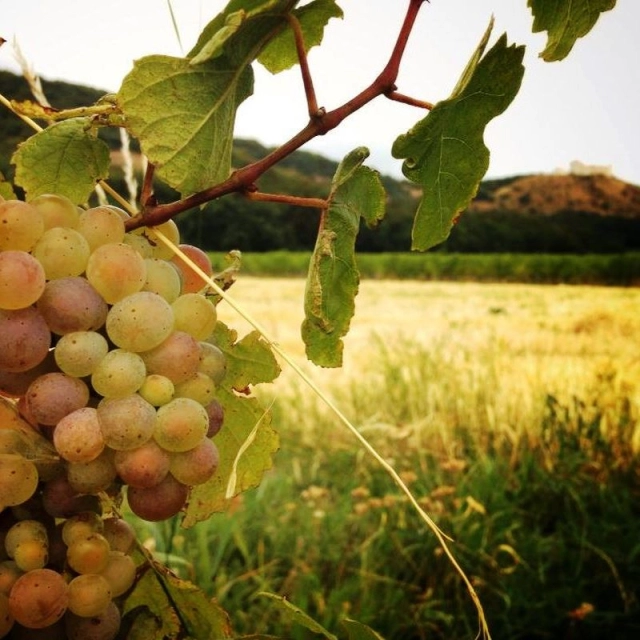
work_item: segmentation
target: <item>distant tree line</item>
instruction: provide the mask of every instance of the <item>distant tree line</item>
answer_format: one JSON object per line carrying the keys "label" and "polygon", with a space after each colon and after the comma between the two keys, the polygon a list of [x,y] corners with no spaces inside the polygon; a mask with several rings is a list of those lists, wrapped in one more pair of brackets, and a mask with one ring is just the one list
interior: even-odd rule
{"label": "distant tree line", "polygon": [[[640,250],[640,220],[620,217],[605,217],[588,213],[565,212],[546,217],[503,211],[477,213],[469,212],[463,214],[446,242],[436,247],[433,251],[468,253],[621,253]],[[232,196],[211,204],[202,211],[188,213],[178,220],[183,240],[213,251],[227,251],[238,248],[248,251],[257,252],[283,249],[296,250],[310,250],[314,246],[319,216],[313,210],[247,201],[241,197]],[[359,250],[365,252],[384,252],[409,251],[412,221],[403,213],[395,216],[390,214],[374,231],[362,226],[356,243]]]}
{"label": "distant tree line", "polygon": [[[621,253],[640,250],[640,217],[603,216],[570,211],[545,216],[496,208],[488,211],[463,213],[447,241],[433,250],[441,252],[484,253]],[[296,251],[310,250],[314,245],[319,218],[318,210],[249,200],[239,195],[232,195],[210,203],[205,208],[188,212],[178,218],[183,240],[213,251],[227,251],[238,248],[248,252],[261,252],[285,249]],[[387,193],[387,215],[378,228],[371,230],[363,226],[357,240],[357,248],[364,252],[400,252],[409,250],[413,215],[420,198],[419,190],[407,182],[382,176]],[[318,154],[298,150],[262,177],[258,186],[264,192],[291,194],[310,197],[326,197],[338,163]],[[105,92],[100,90],[61,82],[42,81],[45,93],[54,107],[63,108],[94,104]],[[16,144],[31,134],[30,129],[4,107],[0,112],[0,170],[11,179],[10,155]],[[264,156],[270,149],[253,140],[235,140],[233,166],[243,166]],[[0,70],[0,90],[6,96],[20,100],[32,99],[24,78]],[[492,201],[493,192],[516,179],[512,177],[482,181],[477,196],[478,200]],[[118,132],[114,130],[102,134],[112,150],[121,147]],[[121,172],[114,168],[110,181],[119,192],[126,193]],[[164,201],[175,198],[176,194],[162,185],[157,185],[158,200]],[[133,151],[138,148],[133,140]]]}

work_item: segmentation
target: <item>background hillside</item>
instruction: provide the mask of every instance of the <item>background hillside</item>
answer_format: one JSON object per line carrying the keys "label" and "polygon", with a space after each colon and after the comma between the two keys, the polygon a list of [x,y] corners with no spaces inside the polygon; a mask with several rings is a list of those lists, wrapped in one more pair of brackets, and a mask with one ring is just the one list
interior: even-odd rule
{"label": "background hillside", "polygon": [[[543,174],[511,177],[483,181],[475,199],[454,228],[449,239],[434,250],[440,252],[507,253],[621,253],[640,250],[640,187],[626,183],[606,173],[583,171],[578,174]],[[280,249],[307,250],[313,248],[318,218],[315,210],[269,203],[250,202],[240,196],[229,196],[207,205],[204,209],[183,214],[178,220],[184,239],[211,251],[227,251],[235,248],[255,252]],[[409,183],[382,176],[388,196],[387,217],[375,231],[363,228],[358,239],[358,249],[369,252],[409,250],[412,219],[420,197],[420,191]],[[318,154],[298,151],[262,177],[258,185],[262,191],[313,197],[326,196],[337,163]],[[81,86],[43,80],[44,91],[52,105],[62,108],[92,104],[103,95],[103,91]],[[29,128],[5,108],[0,113],[0,171],[11,178],[10,156],[17,143],[30,134]],[[255,141],[238,139],[234,147],[233,166],[242,166],[264,156],[270,150]],[[22,77],[0,71],[0,91],[7,97],[21,100],[30,98],[28,87]],[[102,133],[117,159],[118,135],[116,130]],[[157,185],[159,200],[166,200],[177,195],[161,185]],[[126,192],[116,165],[111,181],[117,189]]]}

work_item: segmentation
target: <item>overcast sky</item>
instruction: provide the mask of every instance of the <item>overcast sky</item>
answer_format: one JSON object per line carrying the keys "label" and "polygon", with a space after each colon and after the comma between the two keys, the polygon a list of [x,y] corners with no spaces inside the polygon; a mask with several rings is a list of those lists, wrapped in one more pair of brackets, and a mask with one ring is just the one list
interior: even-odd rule
{"label": "overcast sky", "polygon": [[[496,20],[492,43],[506,30],[510,41],[527,46],[523,87],[508,111],[490,124],[485,137],[491,152],[490,178],[566,168],[574,158],[590,164],[611,165],[616,176],[640,185],[640,37],[640,1],[619,0],[617,8],[602,15],[593,32],[579,42],[565,61],[549,64],[537,59],[546,37],[530,34],[531,16],[526,0],[433,0],[423,6],[398,79],[398,91],[432,102],[447,97],[493,14]],[[110,0],[106,4],[74,0],[0,0],[0,35],[11,42],[15,38],[38,74],[47,79],[59,79],[115,92],[136,58],[155,53],[180,55],[191,48],[204,25],[225,6],[226,0],[172,0],[184,52],[180,48],[166,0]],[[322,47],[312,50],[310,63],[320,104],[330,110],[349,99],[374,79],[388,58],[404,15],[407,0],[338,0],[346,17],[330,21]],[[400,162],[390,157],[392,141],[423,116],[418,110],[380,98],[347,120],[334,131],[305,147],[336,158],[361,144],[371,149],[370,165],[390,175],[400,176]],[[268,145],[279,145],[303,127],[307,119],[304,97],[297,69],[274,77],[257,68],[255,94],[239,108],[236,135],[256,139]],[[0,47],[0,68],[18,71],[10,47]]]}

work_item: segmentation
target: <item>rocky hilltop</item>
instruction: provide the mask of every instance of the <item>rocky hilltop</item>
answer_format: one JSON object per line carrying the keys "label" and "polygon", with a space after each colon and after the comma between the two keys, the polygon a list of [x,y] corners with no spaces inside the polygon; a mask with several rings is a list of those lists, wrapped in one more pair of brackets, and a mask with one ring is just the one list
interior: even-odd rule
{"label": "rocky hilltop", "polygon": [[496,211],[507,211],[519,214],[535,214],[547,216],[569,212],[595,215],[634,218],[640,217],[640,187],[626,182],[606,173],[580,174],[569,173],[567,174],[537,174],[517,177],[491,191],[486,190],[479,192],[479,197],[472,202],[469,211],[477,212]]}

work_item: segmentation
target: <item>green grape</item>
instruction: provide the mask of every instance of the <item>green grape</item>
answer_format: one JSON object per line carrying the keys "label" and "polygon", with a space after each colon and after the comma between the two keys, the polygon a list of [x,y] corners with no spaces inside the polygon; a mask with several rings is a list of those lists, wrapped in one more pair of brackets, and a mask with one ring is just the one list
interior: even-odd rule
{"label": "green grape", "polygon": [[156,258],[145,258],[147,277],[142,290],[154,292],[164,298],[167,302],[172,303],[179,297],[182,285],[179,271],[172,262]]}
{"label": "green grape", "polygon": [[54,426],[65,416],[78,409],[85,407],[89,400],[89,390],[85,382],[80,379],[72,377],[60,372],[52,372],[39,377],[30,385],[25,395],[25,403],[28,415],[41,425]]}
{"label": "green grape", "polygon": [[107,566],[100,574],[106,579],[110,586],[112,598],[116,598],[123,594],[133,586],[136,576],[136,566],[134,561],[131,556],[118,551],[112,550],[109,555],[109,560]]}
{"label": "green grape", "polygon": [[9,634],[14,624],[14,618],[10,610],[9,599],[7,593],[0,592],[0,638],[3,638]]}
{"label": "green grape", "polygon": [[123,349],[133,352],[147,351],[159,345],[171,334],[174,324],[174,316],[172,308],[166,300],[158,294],[147,291],[140,291],[124,298],[114,304],[107,315],[106,326],[107,334],[114,344]]}
{"label": "green grape", "polygon": [[158,407],[167,403],[173,398],[175,388],[173,382],[167,377],[157,374],[151,374],[146,377],[144,383],[137,392],[153,406]]}
{"label": "green grape", "polygon": [[108,561],[110,549],[108,541],[99,533],[95,532],[85,536],[78,536],[73,538],[67,548],[67,561],[69,565],[76,573],[83,574],[98,574],[106,568]]}
{"label": "green grape", "polygon": [[97,290],[107,303],[113,304],[125,297],[142,289],[146,280],[146,265],[141,255],[128,245],[123,243],[101,245],[90,255],[86,269],[86,277],[93,287]]}
{"label": "green grape", "polygon": [[124,219],[115,209],[108,206],[98,206],[85,211],[80,215],[78,223],[78,231],[84,236],[88,243],[92,252],[100,246],[112,243],[121,243],[125,235]]}
{"label": "green grape", "polygon": [[226,374],[227,363],[225,354],[216,346],[208,342],[200,342],[201,353],[198,370],[211,378],[216,386],[220,384]]}
{"label": "green grape", "polygon": [[106,398],[119,398],[133,394],[142,386],[147,373],[144,361],[138,354],[122,349],[114,349],[108,353],[96,366],[91,376],[91,385],[97,393]]}
{"label": "green grape", "polygon": [[157,410],[156,427],[153,436],[158,444],[164,449],[171,452],[182,452],[196,447],[206,435],[208,428],[208,414],[201,404],[189,398],[175,398],[171,401]]}
{"label": "green grape", "polygon": [[192,399],[204,406],[208,405],[214,397],[215,391],[215,386],[210,377],[205,374],[197,371],[193,377],[175,386],[175,397],[184,397]]}
{"label": "green grape", "polygon": [[61,531],[62,539],[67,547],[77,538],[86,537],[94,533],[102,533],[104,527],[102,518],[96,513],[92,511],[86,511],[74,515],[67,519],[63,522]]}
{"label": "green grape", "polygon": [[103,614],[107,609],[112,599],[112,595],[110,585],[107,579],[100,575],[87,573],[75,577],[69,582],[68,589],[68,610],[81,617],[90,618]]}
{"label": "green grape", "polygon": [[14,583],[24,573],[13,560],[4,560],[0,562],[0,593],[7,595],[9,594]]}
{"label": "green grape", "polygon": [[48,542],[35,539],[32,540],[27,540],[19,544],[15,550],[13,558],[17,565],[25,572],[43,568],[49,563],[49,555]]}
{"label": "green grape", "polygon": [[36,208],[42,216],[45,230],[55,227],[63,227],[77,229],[80,211],[76,205],[70,200],[64,196],[53,194],[42,194],[29,201],[29,204]]}
{"label": "green grape", "polygon": [[134,232],[127,232],[123,239],[123,243],[129,246],[133,249],[145,260],[149,259],[153,257],[153,248],[145,237],[133,231]]}
{"label": "green grape", "polygon": [[22,503],[29,499],[35,492],[38,486],[38,472],[34,463],[20,455],[5,453],[0,453],[0,510],[6,507],[17,505]]}
{"label": "green grape", "polygon": [[192,377],[196,372],[200,363],[201,344],[187,333],[180,331],[173,331],[168,338],[155,348],[140,354],[146,364],[147,374],[157,374],[168,377],[175,385]]}
{"label": "green grape", "polygon": [[200,294],[194,293],[185,293],[176,299],[172,304],[175,320],[175,329],[185,332],[193,336],[196,340],[203,341],[210,337],[213,331],[217,321],[217,311],[215,305],[209,300]]}
{"label": "green grape", "polygon": [[47,540],[47,530],[45,524],[35,519],[25,519],[16,522],[8,529],[5,536],[4,545],[9,557],[12,557],[17,545],[26,540],[33,539]]}
{"label": "green grape", "polygon": [[99,402],[97,409],[103,435],[107,446],[117,451],[122,450],[134,449],[140,446],[150,439],[155,431],[156,421],[156,409],[138,394],[133,394],[122,398],[105,398]]}
{"label": "green grape", "polygon": [[125,554],[131,554],[135,548],[136,542],[136,534],[132,525],[125,520],[114,516],[105,519],[103,523],[104,527],[103,534],[108,541],[112,551],[119,551]]}
{"label": "green grape", "polygon": [[105,611],[98,616],[86,617],[77,616],[69,610],[64,617],[66,634],[66,640],[115,640],[120,628],[121,620],[121,614],[116,604],[112,601],[107,607]]}
{"label": "green grape", "polygon": [[37,520],[27,519],[18,522],[10,527],[6,534],[4,546],[9,557],[14,560],[20,569],[26,572],[35,569],[44,567],[48,557],[48,537],[45,525]]}
{"label": "green grape", "polygon": [[27,307],[27,308],[9,311],[0,309],[0,369],[9,372],[25,372],[43,362],[48,353],[51,342],[51,333],[44,318],[35,307]]}
{"label": "green grape", "polygon": [[65,334],[57,341],[54,353],[54,359],[62,372],[73,377],[85,377],[91,375],[100,361],[107,355],[109,348],[108,343],[103,335],[94,331],[78,331]]}
{"label": "green grape", "polygon": [[128,220],[131,216],[126,210],[120,207],[109,204],[104,205],[99,205],[103,208],[106,208],[118,214],[122,219],[124,221]]}
{"label": "green grape", "polygon": [[170,472],[179,482],[190,486],[203,484],[209,480],[215,473],[218,467],[219,461],[219,453],[217,447],[210,439],[205,438],[194,448],[185,452],[175,453],[171,454]]}
{"label": "green grape", "polygon": [[7,200],[0,203],[0,250],[19,250],[29,252],[34,246],[44,232],[45,226],[42,215],[38,209],[30,204],[15,200]]}
{"label": "green grape", "polygon": [[61,619],[67,609],[68,599],[68,590],[66,581],[62,575],[48,568],[32,570],[18,578],[14,584],[9,597],[9,605],[10,611],[16,621],[26,627],[33,629],[39,629],[47,627]]}
{"label": "green grape", "polygon": [[170,460],[168,452],[163,449],[153,440],[149,440],[140,446],[134,449],[119,451],[115,452],[114,462],[117,473],[123,482],[131,487],[146,488],[159,484],[166,476],[169,470]]}
{"label": "green grape", "polygon": [[154,229],[162,233],[172,244],[178,246],[180,239],[179,229],[177,225],[173,220],[169,220],[153,228],[142,227],[132,232],[145,238],[152,250],[152,257],[168,260],[172,258],[174,254],[173,250],[166,245],[160,240],[154,237]]}
{"label": "green grape", "polygon": [[59,227],[54,227],[44,232],[32,250],[32,254],[42,265],[48,280],[54,280],[60,278],[78,276],[84,272],[90,255],[90,247],[84,237],[74,229]]}
{"label": "green grape", "polygon": [[178,514],[187,501],[189,491],[187,486],[178,481],[169,473],[162,482],[150,488],[141,488],[127,487],[127,498],[129,506],[133,513],[144,520],[153,522],[166,520]]}
{"label": "green grape", "polygon": [[44,291],[36,305],[52,332],[59,335],[80,331],[94,331],[102,327],[105,323],[108,310],[107,304],[87,280],[81,277],[70,277],[51,281],[46,284]]}
{"label": "green grape", "polygon": [[71,412],[63,417],[57,424],[53,433],[53,443],[56,450],[65,461],[78,463],[87,463],[98,457],[105,447],[105,443],[96,408],[84,407]]}
{"label": "green grape", "polygon": [[[197,293],[208,287],[208,285],[197,272],[178,255],[174,255],[171,259],[174,264],[178,267],[182,275],[182,293]],[[206,253],[197,247],[187,244],[180,244],[179,247],[182,253],[202,271],[207,276],[212,276],[213,270],[211,263]]]}
{"label": "green grape", "polygon": [[44,291],[45,283],[45,272],[40,263],[27,252],[14,250],[0,251],[0,308],[7,310],[23,309],[35,303]]}
{"label": "green grape", "polygon": [[88,462],[68,463],[66,468],[67,472],[67,479],[72,488],[78,493],[83,494],[97,494],[108,489],[112,485],[116,478],[117,474],[114,463],[113,457],[113,450],[109,448],[105,448],[101,454],[96,458]]}

